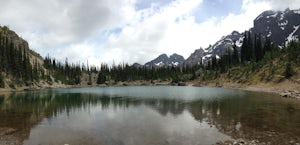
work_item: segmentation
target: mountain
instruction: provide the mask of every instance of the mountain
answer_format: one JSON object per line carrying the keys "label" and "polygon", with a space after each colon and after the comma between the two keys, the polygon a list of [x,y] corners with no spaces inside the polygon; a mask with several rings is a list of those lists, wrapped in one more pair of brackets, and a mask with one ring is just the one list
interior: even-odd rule
{"label": "mountain", "polygon": [[173,54],[169,57],[169,62],[170,60],[171,64],[177,66],[181,64],[185,61],[184,57],[175,53]]}
{"label": "mountain", "polygon": [[184,65],[191,66],[196,66],[194,65],[200,64],[200,63],[202,59],[202,57],[206,55],[206,53],[201,47],[200,49],[196,49],[187,59],[184,63]]}
{"label": "mountain", "polygon": [[149,67],[151,66],[155,67],[170,66],[177,66],[181,64],[185,61],[184,57],[175,53],[173,54],[169,57],[165,54],[162,54],[158,56],[158,57],[151,61],[146,63],[145,66]]}
{"label": "mountain", "polygon": [[293,10],[287,9],[284,11],[266,11],[259,15],[254,21],[254,25],[253,30],[252,28],[253,33],[260,34],[264,37],[269,37],[274,44],[280,46],[284,46],[287,41],[291,41],[292,39],[299,38],[300,34],[300,28],[299,30],[300,24],[300,9],[296,10]]}
{"label": "mountain", "polygon": [[[264,39],[268,38],[277,46],[282,47],[288,42],[294,39],[299,38],[300,34],[300,9],[296,10],[291,10],[287,9],[284,11],[266,11],[260,14],[254,21],[254,27],[249,30],[254,34],[260,34]],[[200,48],[200,49],[195,50],[195,52],[190,55],[184,63],[185,65],[192,66],[199,64],[201,60],[205,62],[211,58],[212,55],[218,57],[224,54],[228,51],[232,52],[234,43],[240,52],[240,46],[242,46],[244,35],[245,34],[234,31],[230,35],[224,36],[218,41],[214,45],[210,45],[208,48],[204,49]]]}
{"label": "mountain", "polygon": [[142,67],[142,65],[138,63],[135,63],[131,65],[134,67],[138,67],[136,68]]}
{"label": "mountain", "polygon": [[229,50],[233,50],[232,46],[235,44],[237,47],[241,47],[243,39],[243,34],[236,31],[234,31],[230,34],[222,37],[221,40],[217,41],[214,45],[210,46],[207,48],[205,50],[206,53],[211,55],[212,54],[218,55],[222,55],[226,53],[228,49]]}
{"label": "mountain", "polygon": [[243,39],[243,34],[236,31],[233,31],[232,33],[226,36],[224,36],[218,41],[213,45],[210,45],[208,48],[204,49],[200,48],[200,49],[195,50],[195,52],[190,55],[184,63],[185,65],[189,66],[193,66],[199,64],[201,60],[205,62],[206,61],[212,56],[216,56],[217,58],[222,55],[226,53],[228,51],[233,51],[233,47],[234,43],[239,49],[241,47]]}

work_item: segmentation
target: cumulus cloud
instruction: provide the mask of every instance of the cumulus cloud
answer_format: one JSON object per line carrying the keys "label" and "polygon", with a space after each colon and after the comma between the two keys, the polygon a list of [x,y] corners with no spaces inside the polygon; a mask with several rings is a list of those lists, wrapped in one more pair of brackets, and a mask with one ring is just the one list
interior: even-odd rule
{"label": "cumulus cloud", "polygon": [[242,32],[253,26],[253,19],[265,10],[272,9],[284,9],[288,7],[292,9],[299,8],[300,4],[297,0],[244,0],[241,6],[235,9],[240,9],[240,13],[231,13],[222,17],[213,16],[207,18],[202,22],[197,21],[197,10],[203,6],[203,0],[164,0],[163,5],[159,4],[157,1],[152,3],[148,1],[136,0],[75,0],[69,1],[53,0],[49,1],[35,0],[17,1],[19,0],[0,0],[0,25],[7,25],[18,33],[24,38],[29,41],[30,47],[40,53],[44,56],[48,54],[63,61],[67,56],[70,61],[76,62],[80,61],[84,63],[87,59],[92,64],[98,65],[102,62],[115,63],[125,62],[132,63],[136,62],[143,63],[152,59],[163,52],[169,54],[176,53],[181,54],[186,58],[196,49],[201,47],[206,48],[209,44],[213,44],[223,36],[228,34],[235,30]]}
{"label": "cumulus cloud", "polygon": [[137,12],[136,19],[141,21],[136,21],[128,24],[121,32],[116,34],[114,33],[110,34],[106,47],[105,61],[109,61],[111,54],[116,54],[115,56],[119,55],[117,61],[123,61],[131,63],[136,62],[144,63],[152,59],[162,53],[166,53],[170,55],[173,53],[178,53],[182,55],[186,58],[196,49],[201,48],[199,47],[205,48],[214,43],[223,36],[228,34],[235,30],[242,32],[253,26],[253,19],[263,11],[270,8],[266,2],[245,2],[241,8],[243,12],[240,14],[230,14],[222,18],[212,17],[202,22],[196,22],[196,14],[194,12],[203,1],[181,0],[183,1],[176,1],[162,8],[155,11],[156,7],[151,7],[143,11]]}
{"label": "cumulus cloud", "polygon": [[[90,1],[80,0],[67,1],[55,0],[48,1],[36,0],[21,1],[15,0],[0,0],[0,21],[1,25],[7,25],[9,26],[23,37],[28,40],[32,48],[39,52],[44,54],[72,48],[74,44],[83,43],[89,39],[103,33],[107,30],[124,25],[126,22],[131,20],[134,13],[134,0],[88,0]],[[67,53],[56,53],[54,57],[77,57]],[[86,49],[82,49],[83,52]]]}

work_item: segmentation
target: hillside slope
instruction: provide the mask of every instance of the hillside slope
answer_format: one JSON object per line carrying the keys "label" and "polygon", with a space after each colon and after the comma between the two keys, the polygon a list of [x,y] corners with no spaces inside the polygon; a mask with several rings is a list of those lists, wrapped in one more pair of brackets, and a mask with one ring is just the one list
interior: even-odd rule
{"label": "hillside slope", "polygon": [[220,72],[220,68],[218,68],[207,70],[204,69],[198,78],[190,82],[191,84],[199,86],[230,87],[228,88],[241,88],[250,90],[272,92],[280,93],[284,93],[288,91],[295,91],[295,95],[291,97],[294,97],[300,99],[300,94],[297,94],[300,89],[300,39],[295,41],[291,41],[287,46],[282,49],[277,49],[272,51],[265,54],[263,59],[257,62],[256,61],[241,63],[234,65],[224,72]]}
{"label": "hillside slope", "polygon": [[0,25],[0,64],[1,74],[0,83],[2,88],[13,88],[25,85],[25,86],[32,85],[32,83],[38,81],[38,78],[46,73],[46,71],[43,66],[43,59],[40,55],[33,51],[29,49],[28,43],[23,39],[16,34],[16,33],[5,26],[1,27]]}
{"label": "hillside slope", "polygon": [[6,26],[0,26],[0,89],[4,90],[17,89],[29,89],[51,87],[65,87],[68,85],[82,85],[95,84],[97,71],[92,67],[89,68],[83,65],[69,63],[67,60],[63,63],[55,59],[48,56],[45,58],[42,57],[37,53],[30,49],[28,43],[17,34]]}

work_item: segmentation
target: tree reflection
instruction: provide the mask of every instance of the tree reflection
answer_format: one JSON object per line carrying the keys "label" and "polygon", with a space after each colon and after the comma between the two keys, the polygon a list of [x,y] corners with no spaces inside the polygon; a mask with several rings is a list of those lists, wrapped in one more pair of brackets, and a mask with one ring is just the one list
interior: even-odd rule
{"label": "tree reflection", "polygon": [[[89,110],[92,107],[101,106],[101,110],[105,110],[115,108],[125,108],[135,107],[143,105],[151,108],[163,116],[170,114],[175,116],[181,114],[187,109],[199,123],[208,123],[216,127],[219,131],[227,134],[235,138],[243,138],[256,139],[259,135],[262,139],[266,132],[278,132],[275,137],[288,137],[299,141],[300,131],[299,123],[300,121],[300,114],[299,107],[295,106],[300,104],[293,104],[279,100],[268,100],[260,101],[263,98],[253,97],[251,93],[244,97],[226,96],[222,98],[214,99],[202,99],[187,101],[176,99],[156,98],[129,97],[123,96],[112,96],[84,93],[58,93],[51,90],[45,91],[16,93],[0,96],[0,128],[12,128],[17,130],[17,135],[23,139],[28,138],[31,128],[46,118],[50,119],[64,113],[68,115],[72,112]],[[293,132],[292,135],[287,136],[288,132]]]}

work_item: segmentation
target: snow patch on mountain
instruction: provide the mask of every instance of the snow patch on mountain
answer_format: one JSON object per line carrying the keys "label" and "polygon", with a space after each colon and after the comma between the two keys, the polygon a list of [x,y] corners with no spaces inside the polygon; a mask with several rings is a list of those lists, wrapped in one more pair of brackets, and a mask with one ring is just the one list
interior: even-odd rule
{"label": "snow patch on mountain", "polygon": [[155,64],[156,66],[160,66],[165,64],[161,61],[162,62],[156,63]]}
{"label": "snow patch on mountain", "polygon": [[243,43],[244,36],[243,36],[241,37],[240,37],[238,41],[237,40],[235,44],[237,47],[241,47]]}
{"label": "snow patch on mountain", "polygon": [[272,31],[269,31],[268,35],[266,36],[269,37],[272,35]]}
{"label": "snow patch on mountain", "polygon": [[296,26],[294,26],[294,28],[293,32],[291,32],[287,38],[287,42],[289,42],[297,38],[297,35],[294,36],[294,33],[298,30],[300,25]]}
{"label": "snow patch on mountain", "polygon": [[274,14],[266,17],[269,18],[273,18],[277,17],[278,13],[276,13]]}
{"label": "snow patch on mountain", "polygon": [[285,13],[281,12],[280,16],[280,20],[283,20],[284,18]]}
{"label": "snow patch on mountain", "polygon": [[173,67],[174,66],[178,66],[179,64],[179,62],[172,62]]}
{"label": "snow patch on mountain", "polygon": [[294,13],[299,14],[300,14],[300,10],[294,10]]}
{"label": "snow patch on mountain", "polygon": [[279,22],[278,25],[281,26],[286,26],[288,24],[288,20],[287,20],[283,22]]}

